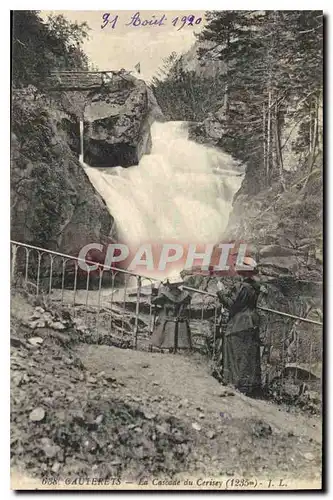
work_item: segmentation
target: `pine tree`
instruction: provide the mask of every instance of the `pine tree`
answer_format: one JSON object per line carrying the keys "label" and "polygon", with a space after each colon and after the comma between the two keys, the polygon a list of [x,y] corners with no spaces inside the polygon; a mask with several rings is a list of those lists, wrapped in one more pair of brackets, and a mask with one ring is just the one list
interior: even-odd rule
{"label": "pine tree", "polygon": [[[225,11],[221,12],[207,13],[208,25],[201,34],[201,40],[213,41],[218,45],[220,59],[227,61],[228,69],[226,76],[225,99],[228,104],[225,108],[226,134],[221,138],[220,145],[247,163],[257,181],[257,189],[277,181],[285,189],[282,133],[287,115],[293,107],[298,116],[308,112],[308,166],[312,168],[318,141],[318,108],[320,104],[322,63],[322,15],[316,11]],[[201,57],[209,59],[209,49],[201,50]]]}

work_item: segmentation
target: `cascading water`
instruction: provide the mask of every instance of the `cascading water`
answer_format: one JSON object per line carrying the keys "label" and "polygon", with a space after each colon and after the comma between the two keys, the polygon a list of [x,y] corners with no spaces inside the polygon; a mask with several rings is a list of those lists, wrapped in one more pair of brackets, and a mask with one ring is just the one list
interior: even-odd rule
{"label": "cascading water", "polygon": [[170,122],[160,123],[156,122],[151,126],[152,142],[152,153],[142,157],[138,166],[124,168],[120,166],[107,169],[94,168],[82,163],[90,180],[105,201],[108,208],[115,220],[119,239],[130,246],[137,246],[144,242],[170,242],[175,241],[185,243],[216,243],[220,241],[227,225],[234,195],[241,185],[242,173],[239,164],[228,155],[214,148],[201,145],[189,140],[186,122]]}

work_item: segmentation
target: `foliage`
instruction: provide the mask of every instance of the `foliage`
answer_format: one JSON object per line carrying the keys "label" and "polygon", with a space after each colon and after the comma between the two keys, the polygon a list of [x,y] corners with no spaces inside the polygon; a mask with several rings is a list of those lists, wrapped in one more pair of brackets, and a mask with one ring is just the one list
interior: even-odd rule
{"label": "foliage", "polygon": [[[289,160],[287,152],[290,143],[305,174],[320,164],[322,157],[322,130],[321,119],[323,40],[322,28],[323,17],[320,11],[215,11],[206,13],[207,24],[198,37],[198,56],[202,63],[209,63],[213,58],[225,62],[227,69],[215,79],[200,77],[194,72],[184,70],[183,56],[178,58],[173,53],[165,62],[164,68],[153,81],[153,88],[162,109],[169,119],[203,121],[210,115],[222,124],[220,139],[215,143],[246,164],[256,192],[278,182],[282,191],[286,188],[286,167]],[[290,135],[296,127],[298,139],[291,141]],[[204,134],[204,128],[199,126],[197,130]]]}
{"label": "foliage", "polygon": [[32,84],[38,87],[43,87],[45,79],[51,71],[60,70],[88,69],[88,59],[82,49],[82,44],[88,35],[88,25],[84,23],[80,24],[66,20],[63,15],[50,15],[45,23],[39,15],[38,11],[22,11],[13,11],[12,22],[12,74],[13,86],[17,88]]}
{"label": "foliage", "polygon": [[[282,137],[286,122],[302,122],[296,147],[303,148],[309,169],[313,168],[320,141],[319,118],[320,99],[322,92],[322,13],[315,11],[227,11],[207,13],[208,24],[201,34],[201,39],[215,42],[219,48],[219,57],[227,61],[229,70],[226,72],[224,118],[227,127],[225,137],[221,138],[220,145],[247,163],[258,182],[258,188],[270,185],[277,180],[285,190],[283,146]],[[207,57],[207,52],[201,51],[201,58]]]}
{"label": "foliage", "polygon": [[193,71],[185,71],[183,68],[182,57],[178,58],[173,52],[170,57],[164,60],[164,64],[157,76],[152,79],[152,89],[161,108],[165,117],[169,120],[196,121],[201,121],[205,119],[207,115],[207,110],[213,107],[217,107],[223,95],[221,92],[221,86],[222,78],[204,78],[199,76]]}
{"label": "foliage", "polygon": [[[45,105],[41,100],[34,101],[30,98],[24,98],[20,95],[20,99],[13,99],[12,113],[13,119],[12,133],[14,134],[19,153],[13,163],[11,185],[17,196],[29,199],[29,206],[33,207],[28,218],[29,229],[34,235],[35,240],[40,245],[50,243],[53,235],[60,231],[63,220],[64,207],[69,203],[68,194],[67,180],[63,173],[67,154],[59,155],[59,144],[54,143],[55,129]],[[30,185],[27,190],[27,181]],[[14,195],[12,202],[16,199]]]}

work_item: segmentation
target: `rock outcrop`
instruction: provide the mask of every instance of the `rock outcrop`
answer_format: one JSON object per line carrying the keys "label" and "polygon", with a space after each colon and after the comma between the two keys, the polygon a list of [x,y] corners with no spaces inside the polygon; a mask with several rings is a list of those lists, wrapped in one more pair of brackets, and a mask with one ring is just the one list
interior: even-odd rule
{"label": "rock outcrop", "polygon": [[308,183],[297,182],[297,178],[290,181],[288,190],[284,192],[279,191],[278,186],[274,185],[268,190],[263,191],[254,196],[243,193],[236,195],[233,212],[229,221],[228,234],[229,238],[244,239],[255,246],[257,250],[257,257],[263,274],[269,277],[287,277],[312,282],[315,290],[317,282],[322,282],[322,266],[323,262],[322,249],[322,219],[323,213],[322,194],[322,173],[320,169],[315,169]]}
{"label": "rock outcrop", "polygon": [[152,92],[148,87],[145,82],[124,71],[106,73],[101,80],[101,75],[91,74],[79,76],[74,81],[71,75],[67,82],[62,78],[62,92],[60,96],[60,102],[63,109],[70,110],[76,116],[76,120],[84,120],[84,162],[93,167],[107,167],[120,166],[127,167],[138,164],[142,155],[150,152],[151,146],[150,126],[154,120],[164,120],[163,115]]}
{"label": "rock outcrop", "polygon": [[31,87],[15,95],[13,101],[11,203],[12,239],[76,255],[83,246],[91,242],[107,243],[114,221],[102,199],[93,187],[79,162],[80,148],[80,137],[79,126],[80,120],[84,120],[84,161],[92,166],[130,166],[138,163],[142,155],[149,152],[151,146],[150,125],[155,120],[163,120],[163,115],[152,92],[143,81],[124,71],[110,73],[101,79],[101,74],[67,74],[52,79],[44,96]]}
{"label": "rock outcrop", "polygon": [[105,167],[120,166],[126,167],[137,164],[144,153],[149,153],[151,145],[150,132],[148,117],[148,103],[147,88],[144,82],[129,75],[125,78],[119,77],[93,94],[85,106],[84,115],[84,160],[91,166]]}
{"label": "rock outcrop", "polygon": [[59,251],[76,256],[84,245],[94,242],[101,242],[108,238],[113,224],[113,219],[102,199],[93,187],[78,160],[75,131],[72,126],[75,122],[74,118],[53,106],[42,97],[36,97],[28,90],[13,97],[11,185],[11,239]]}

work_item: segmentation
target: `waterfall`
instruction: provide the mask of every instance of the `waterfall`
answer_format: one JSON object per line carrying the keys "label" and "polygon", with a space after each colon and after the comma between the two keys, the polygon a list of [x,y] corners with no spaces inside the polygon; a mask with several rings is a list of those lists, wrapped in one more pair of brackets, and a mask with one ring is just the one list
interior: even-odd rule
{"label": "waterfall", "polygon": [[145,242],[157,243],[178,241],[185,244],[192,243],[218,243],[224,235],[232,205],[232,200],[242,181],[242,170],[239,164],[228,155],[217,149],[198,144],[189,140],[186,122],[172,122],[160,123],[156,122],[151,126],[152,142],[151,154],[143,156],[137,166],[127,168],[117,167],[101,169],[90,167],[82,162],[84,168],[96,190],[100,193],[115,220],[119,239],[130,246],[137,246]]}

